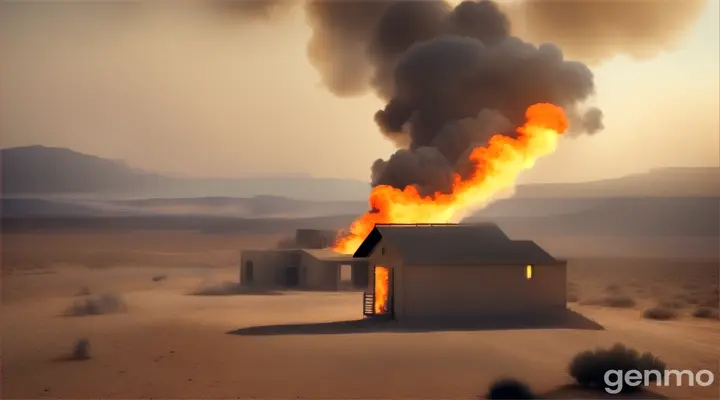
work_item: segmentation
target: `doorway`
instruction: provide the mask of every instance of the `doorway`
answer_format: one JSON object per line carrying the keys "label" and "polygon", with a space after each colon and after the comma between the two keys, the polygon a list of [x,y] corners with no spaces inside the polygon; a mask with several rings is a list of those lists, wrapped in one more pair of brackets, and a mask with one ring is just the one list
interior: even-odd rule
{"label": "doorway", "polygon": [[246,261],[244,267],[243,272],[242,283],[252,283],[254,278],[254,266],[252,261]]}
{"label": "doorway", "polygon": [[285,283],[287,287],[296,287],[300,285],[300,269],[296,265],[291,267],[287,267],[285,271]]}
{"label": "doorway", "polygon": [[374,315],[392,318],[394,311],[394,295],[393,291],[394,281],[394,272],[393,268],[378,265],[373,268],[373,293]]}

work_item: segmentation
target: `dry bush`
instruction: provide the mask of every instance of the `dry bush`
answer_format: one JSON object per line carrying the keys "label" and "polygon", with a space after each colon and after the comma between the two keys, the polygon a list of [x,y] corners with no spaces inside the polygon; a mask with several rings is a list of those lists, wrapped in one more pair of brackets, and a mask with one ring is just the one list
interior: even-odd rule
{"label": "dry bush", "polygon": [[166,274],[162,274],[160,275],[156,275],[152,277],[152,281],[157,282],[161,281],[166,280],[168,276]]}
{"label": "dry bush", "polygon": [[93,296],[88,296],[84,298],[75,300],[71,306],[65,311],[65,316],[85,316],[118,313],[127,311],[127,307],[122,297],[116,294],[103,294],[105,295]]}
{"label": "dry bush", "polygon": [[[567,371],[577,384],[584,387],[601,390],[606,388],[604,376],[608,371],[615,370],[625,371],[636,370],[641,372],[650,371],[658,371],[662,374],[666,366],[659,358],[648,352],[641,354],[636,350],[618,343],[608,349],[600,349],[583,351],[575,356],[570,363]],[[623,385],[623,391],[633,391],[642,388],[638,386]]]}
{"label": "dry bush", "polygon": [[674,308],[670,308],[659,305],[646,309],[643,313],[643,317],[647,319],[660,320],[669,320],[674,319],[678,317],[678,315]]}
{"label": "dry bush", "polygon": [[716,320],[720,319],[720,310],[708,307],[700,307],[693,311],[693,316],[697,318],[712,319],[716,319]]}
{"label": "dry bush", "polygon": [[89,339],[78,339],[73,346],[72,352],[69,358],[72,360],[76,360],[78,361],[83,360],[87,360],[91,358],[91,349]]}
{"label": "dry bush", "polygon": [[532,392],[528,385],[516,379],[510,378],[505,378],[496,381],[490,385],[488,391],[484,397],[486,399],[520,400],[531,399],[535,399],[537,398]]}
{"label": "dry bush", "polygon": [[586,305],[592,305],[608,307],[617,308],[633,308],[636,304],[635,300],[630,296],[617,293],[619,294],[611,294],[604,296],[596,298],[592,298],[581,302],[581,304]]}

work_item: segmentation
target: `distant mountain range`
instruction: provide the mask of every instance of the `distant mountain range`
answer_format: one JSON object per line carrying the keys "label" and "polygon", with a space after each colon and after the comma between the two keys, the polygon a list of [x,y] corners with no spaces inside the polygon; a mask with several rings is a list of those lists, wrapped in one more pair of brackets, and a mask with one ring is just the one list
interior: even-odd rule
{"label": "distant mountain range", "polygon": [[[365,205],[370,189],[369,183],[345,179],[316,178],[301,176],[224,179],[180,178],[135,169],[123,162],[79,153],[68,149],[39,146],[0,149],[0,162],[3,198],[110,200],[207,198],[203,200],[186,201],[181,204],[177,201],[159,200],[121,204],[122,207],[139,206],[146,208],[171,207],[207,208],[208,204],[215,206],[250,208],[264,207],[262,204],[230,204],[239,202],[228,198],[253,198],[264,195],[263,200],[278,204],[283,202],[279,197],[307,202],[359,202]],[[720,168],[669,168],[654,170],[648,173],[594,182],[520,185],[513,199],[532,198],[548,198],[548,207],[554,207],[556,198],[637,197],[659,196],[666,197],[720,197]],[[351,206],[347,203],[339,207],[344,210]],[[304,205],[311,208],[316,207],[317,203]]]}
{"label": "distant mountain range", "polygon": [[232,179],[180,178],[135,169],[122,162],[79,153],[68,149],[39,146],[30,146],[4,149],[0,150],[0,165],[2,176],[2,198],[49,198],[118,200],[123,199],[220,197],[240,197],[273,196],[305,200],[340,201],[366,199],[371,187],[366,182],[344,179],[316,178],[301,176],[244,178]]}

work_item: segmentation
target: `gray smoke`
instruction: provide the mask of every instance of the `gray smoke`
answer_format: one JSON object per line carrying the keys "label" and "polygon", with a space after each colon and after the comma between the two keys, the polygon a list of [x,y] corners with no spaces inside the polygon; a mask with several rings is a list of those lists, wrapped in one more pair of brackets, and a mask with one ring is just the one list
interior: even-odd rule
{"label": "gray smoke", "polygon": [[707,0],[616,0],[608,1],[586,0],[529,0],[521,2],[507,3],[505,9],[513,21],[514,33],[535,42],[552,42],[563,48],[564,52],[570,56],[591,64],[599,63],[618,55],[623,55],[638,59],[650,58],[667,49],[674,47],[697,19],[707,4]]}
{"label": "gray smoke", "polygon": [[[379,129],[401,149],[387,160],[377,160],[371,168],[373,185],[385,184],[400,188],[414,184],[424,193],[448,190],[454,173],[466,174],[471,168],[467,156],[472,148],[485,144],[493,133],[514,134],[514,127],[523,123],[526,107],[539,102],[550,102],[563,107],[568,115],[571,134],[596,133],[603,128],[601,111],[586,104],[595,92],[593,73],[583,62],[567,60],[557,43],[570,47],[575,55],[594,61],[602,54],[629,52],[633,37],[644,43],[667,43],[674,37],[664,29],[689,25],[698,6],[679,7],[678,3],[665,0],[648,2],[626,1],[611,2],[542,0],[521,2],[503,9],[490,0],[466,1],[454,7],[442,1],[383,0],[379,1],[347,1],[305,0],[305,12],[314,31],[308,47],[309,58],[322,77],[324,85],[337,96],[352,96],[372,90],[387,104],[374,115]],[[592,36],[593,50],[575,46],[579,39]],[[534,45],[512,36],[510,32],[527,34],[533,43],[550,42]],[[671,24],[672,10],[679,15]]]}

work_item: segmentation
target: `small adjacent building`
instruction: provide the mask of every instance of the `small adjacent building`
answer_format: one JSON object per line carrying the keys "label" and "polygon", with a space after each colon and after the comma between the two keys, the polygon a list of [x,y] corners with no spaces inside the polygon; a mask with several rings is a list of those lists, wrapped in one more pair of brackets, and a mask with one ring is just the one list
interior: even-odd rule
{"label": "small adjacent building", "polygon": [[502,317],[561,313],[566,310],[566,261],[556,259],[532,241],[510,239],[496,224],[434,224],[430,225],[376,225],[352,257],[361,260],[367,260],[370,279],[364,299],[364,315],[369,316],[383,316],[398,320]]}
{"label": "small adjacent building", "polygon": [[365,289],[368,285],[368,269],[367,260],[354,258],[350,255],[340,254],[328,248],[319,248],[328,245],[328,232],[303,229],[296,232],[296,242],[309,248],[274,249],[264,250],[245,250],[241,252],[240,281],[243,285],[260,288],[332,291],[346,289]]}

